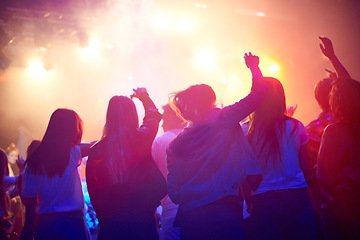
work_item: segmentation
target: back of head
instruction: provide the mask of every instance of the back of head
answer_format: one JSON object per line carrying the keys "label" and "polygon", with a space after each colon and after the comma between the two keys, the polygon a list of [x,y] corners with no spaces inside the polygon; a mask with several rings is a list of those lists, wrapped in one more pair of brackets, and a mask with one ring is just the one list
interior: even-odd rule
{"label": "back of head", "polygon": [[191,122],[195,122],[200,120],[211,110],[215,107],[216,97],[214,90],[208,85],[204,84],[200,84],[196,85],[193,85],[186,89],[182,91],[175,93],[172,98],[172,103],[180,114],[184,119]]}
{"label": "back of head", "polygon": [[42,141],[37,140],[33,140],[29,145],[26,152],[26,159],[28,159],[31,154],[40,146],[41,142]]}
{"label": "back of head", "polygon": [[332,87],[333,80],[329,78],[327,78],[322,80],[321,80],[316,84],[314,92],[315,94],[315,98],[317,101],[322,110],[326,112],[329,112],[329,108],[330,106],[329,104],[330,94]]}
{"label": "back of head", "polygon": [[104,127],[103,136],[104,137],[117,134],[130,134],[136,130],[139,126],[139,122],[137,112],[135,105],[131,99],[127,97],[123,96],[113,96],[110,100],[108,106],[106,117],[106,122]]}
{"label": "back of head", "polygon": [[163,125],[164,132],[174,129],[182,129],[187,126],[187,122],[176,114],[176,112],[171,108],[169,104],[167,104],[162,107],[163,109],[162,119],[163,121]]}
{"label": "back of head", "polygon": [[331,111],[335,120],[343,123],[353,128],[360,128],[360,84],[358,81],[350,79],[341,79],[334,82],[330,97],[330,105]]}
{"label": "back of head", "polygon": [[[250,127],[248,133],[248,138],[250,142],[253,146],[257,146],[261,153],[268,157],[267,161],[270,159],[276,159],[280,157],[281,161],[280,151],[280,147],[281,148],[279,139],[280,135],[279,134],[283,132],[285,126],[286,112],[286,101],[284,89],[280,81],[275,78],[270,77],[266,77],[266,84],[268,85],[269,89],[264,101],[260,107],[250,116]],[[266,154],[262,152],[266,150]]]}
{"label": "back of head", "polygon": [[67,109],[57,109],[51,116],[48,126],[40,145],[29,157],[28,162],[30,171],[36,174],[42,174],[44,169],[46,174],[50,177],[58,175],[61,176],[64,172],[70,160],[70,149],[74,146],[80,144],[83,131],[81,119],[75,111]]}
{"label": "back of head", "polygon": [[83,131],[81,119],[75,111],[68,109],[58,109],[53,112],[51,117],[46,131],[42,140],[42,145],[46,145],[51,147],[55,147],[55,145],[66,145],[73,146],[79,144],[81,141]]}
{"label": "back of head", "polygon": [[281,83],[278,79],[270,77],[266,77],[266,83],[269,88],[269,90],[261,106],[254,112],[253,117],[257,116],[258,121],[262,121],[267,122],[283,118],[286,112],[286,101],[284,89]]}

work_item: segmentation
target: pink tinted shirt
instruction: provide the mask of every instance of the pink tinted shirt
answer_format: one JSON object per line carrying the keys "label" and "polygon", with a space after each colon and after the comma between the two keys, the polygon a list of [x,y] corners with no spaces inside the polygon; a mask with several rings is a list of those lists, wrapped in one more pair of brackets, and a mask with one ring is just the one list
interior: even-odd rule
{"label": "pink tinted shirt", "polygon": [[53,213],[74,211],[83,209],[84,203],[84,199],[78,167],[81,163],[82,156],[79,146],[74,146],[70,152],[70,161],[64,173],[61,177],[58,176],[50,178],[46,175],[35,175],[30,173],[26,167],[23,179],[23,183],[22,196],[30,198],[38,197],[38,204],[36,210],[37,214]]}

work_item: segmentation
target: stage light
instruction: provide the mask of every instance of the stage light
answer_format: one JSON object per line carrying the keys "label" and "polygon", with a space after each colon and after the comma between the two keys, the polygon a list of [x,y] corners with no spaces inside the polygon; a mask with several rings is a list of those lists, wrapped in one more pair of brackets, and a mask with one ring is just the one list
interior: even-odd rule
{"label": "stage light", "polygon": [[264,17],[265,15],[266,14],[262,12],[258,12],[257,15],[261,17]]}
{"label": "stage light", "polygon": [[99,55],[99,44],[97,39],[93,38],[92,37],[89,41],[89,45],[86,47],[81,49],[82,54],[87,58],[97,58]]}
{"label": "stage light", "polygon": [[211,49],[204,49],[206,48],[197,50],[195,57],[195,61],[198,65],[199,67],[208,69],[216,67],[216,56],[215,52]]}
{"label": "stage light", "polygon": [[278,72],[280,68],[279,67],[277,64],[273,64],[270,68],[272,72]]}
{"label": "stage light", "polygon": [[227,84],[227,80],[224,76],[221,80],[221,81],[225,86]]}
{"label": "stage light", "polygon": [[28,66],[27,70],[31,78],[38,79],[43,77],[46,76],[47,71],[46,70],[43,65],[42,61],[39,59],[32,59],[28,61]]}

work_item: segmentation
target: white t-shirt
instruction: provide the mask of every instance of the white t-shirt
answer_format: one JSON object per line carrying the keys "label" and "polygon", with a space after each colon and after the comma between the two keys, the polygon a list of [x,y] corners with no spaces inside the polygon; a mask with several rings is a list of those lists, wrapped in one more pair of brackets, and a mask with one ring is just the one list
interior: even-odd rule
{"label": "white t-shirt", "polygon": [[29,172],[27,167],[23,177],[23,183],[22,196],[30,198],[38,197],[38,204],[36,209],[36,213],[39,214],[76,211],[76,210],[82,210],[84,205],[84,200],[78,167],[81,163],[82,158],[80,148],[79,146],[74,146],[70,152],[70,161],[64,173],[61,177],[57,176],[50,178],[46,175],[35,175]]}
{"label": "white t-shirt", "polygon": [[[167,166],[167,157],[166,150],[169,144],[182,130],[183,129],[173,129],[168,131],[167,131],[155,139],[152,145],[152,155],[155,161],[165,178],[167,178],[168,171]],[[168,195],[166,195],[163,200],[162,198],[161,204],[163,209],[162,212],[162,220],[164,220],[164,218],[170,218],[175,217],[178,207],[178,205],[174,204],[170,199]]]}
{"label": "white t-shirt", "polygon": [[[265,148],[258,159],[258,160],[263,172],[263,179],[260,185],[256,191],[256,194],[263,193],[271,190],[288,189],[295,189],[308,187],[305,181],[304,175],[299,165],[299,154],[300,146],[306,144],[308,141],[308,137],[304,126],[301,122],[294,119],[287,119],[286,124],[285,134],[283,134],[280,143],[282,147],[281,151],[282,159],[281,163],[279,158],[275,161],[277,162],[274,166],[271,158],[267,164],[266,163],[265,156],[267,152]],[[261,144],[256,145],[258,146],[252,146],[257,157],[260,150]],[[296,122],[298,127],[294,130]]]}

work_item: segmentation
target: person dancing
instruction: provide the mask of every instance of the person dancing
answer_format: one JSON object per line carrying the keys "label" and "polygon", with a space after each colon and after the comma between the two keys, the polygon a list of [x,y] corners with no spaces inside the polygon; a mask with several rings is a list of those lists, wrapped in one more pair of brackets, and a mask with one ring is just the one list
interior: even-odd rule
{"label": "person dancing", "polygon": [[259,58],[250,53],[245,55],[245,62],[253,74],[253,86],[249,95],[235,104],[219,109],[215,107],[216,96],[212,88],[205,84],[193,85],[186,89],[175,94],[170,102],[183,118],[191,123],[189,127],[184,129],[170,144],[167,152],[168,170],[168,190],[170,198],[176,204],[180,204],[175,222],[180,228],[180,239],[243,239],[245,235],[242,213],[242,207],[239,200],[239,187],[247,177],[251,183],[252,189],[256,188],[261,179],[261,169],[256,163],[254,154],[240,126],[239,122],[255,110],[263,102],[267,87],[263,82],[263,78],[259,66]]}
{"label": "person dancing", "polygon": [[160,200],[167,194],[166,181],[151,155],[151,149],[152,143],[157,133],[161,115],[150,98],[145,88],[137,88],[132,96],[139,99],[143,104],[145,111],[145,115],[142,126],[139,127],[138,116],[134,102],[130,98],[123,96],[115,96],[110,99],[107,111],[105,124],[102,139],[90,149],[86,170],[86,178],[89,195],[98,219],[100,228],[98,236],[98,240],[126,239],[130,240],[155,239],[159,238],[154,214],[156,209],[160,204]]}

